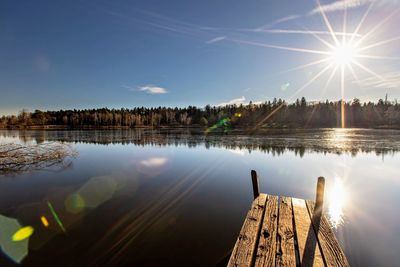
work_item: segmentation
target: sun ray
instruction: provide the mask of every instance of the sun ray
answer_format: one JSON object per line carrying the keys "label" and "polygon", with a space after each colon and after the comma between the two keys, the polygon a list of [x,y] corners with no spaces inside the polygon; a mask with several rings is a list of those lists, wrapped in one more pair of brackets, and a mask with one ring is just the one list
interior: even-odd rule
{"label": "sun ray", "polygon": [[329,21],[321,5],[319,0],[317,0],[317,3],[321,14],[326,25],[328,29],[331,34],[332,37],[336,44],[337,46],[339,43],[339,42],[337,38]]}
{"label": "sun ray", "polygon": [[344,85],[345,87],[344,78],[344,65],[341,65],[341,127],[344,128],[345,128],[345,111],[344,106],[345,108],[344,97],[344,92],[345,90]]}
{"label": "sun ray", "polygon": [[372,75],[380,79],[381,81],[386,82],[386,80],[381,76],[368,68],[362,64],[356,61],[353,61],[354,65],[355,64],[362,69]]}
{"label": "sun ray", "polygon": [[320,60],[313,61],[309,63],[301,65],[298,66],[281,72],[277,74],[281,74],[289,72],[306,68],[312,66],[322,63],[323,63],[330,60],[330,58],[326,57],[328,58],[324,58]]}
{"label": "sun ray", "polygon": [[347,66],[351,73],[357,83],[359,83],[359,79],[355,72],[355,71],[352,65],[350,64],[345,65]]}
{"label": "sun ray", "polygon": [[358,49],[358,51],[362,51],[375,47],[379,46],[395,41],[400,40],[400,36],[399,36],[389,39],[374,43],[375,44],[368,45]]}
{"label": "sun ray", "polygon": [[322,90],[321,97],[323,93],[325,93],[330,82],[333,78],[336,73],[338,66],[335,66],[332,70],[332,71],[325,85]]}
{"label": "sun ray", "polygon": [[229,39],[235,42],[245,44],[263,47],[269,48],[273,48],[291,51],[300,52],[310,53],[328,55],[329,53],[330,52],[319,50],[306,49],[302,48],[290,47],[274,45],[262,43],[249,41],[236,39]]}
{"label": "sun ray", "polygon": [[303,90],[311,84],[317,79],[330,68],[333,64],[332,62],[331,64],[330,64],[323,69],[318,73],[311,79],[299,89],[288,99],[290,99],[292,98]]}
{"label": "sun ray", "polygon": [[400,60],[400,57],[391,57],[383,56],[373,55],[361,54],[357,54],[353,57],[359,58],[374,59],[378,59],[395,60]]}
{"label": "sun ray", "polygon": [[[331,75],[330,73],[329,77],[321,91],[319,96],[320,100],[325,93],[331,80],[332,80],[336,72],[337,68],[337,66],[335,66],[332,70]],[[306,125],[308,125],[311,120],[312,117],[314,113],[315,109],[316,106],[315,105],[311,114],[310,117],[307,122]]]}
{"label": "sun ray", "polygon": [[358,32],[362,26],[362,25],[367,17],[374,4],[374,2],[371,2],[371,3],[368,8],[366,12],[364,14],[362,18],[356,28],[351,37],[349,42],[352,43],[355,37],[357,36]]}
{"label": "sun ray", "polygon": [[[315,32],[311,31],[308,29],[304,27],[305,31],[316,38],[318,40],[322,43],[329,47],[329,48],[333,49],[335,47],[332,44],[322,38],[318,36]],[[346,33],[342,34],[345,35],[345,34]]]}
{"label": "sun ray", "polygon": [[[348,2],[344,1],[344,6],[343,23],[343,30],[341,31],[346,32],[347,32],[347,3]],[[345,44],[346,42],[346,37],[344,34],[342,37],[342,44]]]}
{"label": "sun ray", "polygon": [[386,17],[382,20],[369,31],[365,34],[359,39],[357,41],[355,44],[355,47],[358,47],[361,43],[363,41],[370,35],[373,33],[383,25],[392,17],[397,13],[400,11],[400,9],[395,9],[390,15]]}
{"label": "sun ray", "polygon": [[[331,64],[330,64],[324,68],[319,72],[311,79],[300,88],[291,95],[288,100],[290,101],[293,97],[299,93],[311,84],[317,79],[330,68],[333,64],[332,62]],[[253,130],[257,129],[258,127],[272,116],[284,106],[284,103],[283,103],[276,108],[264,118],[253,127]]]}

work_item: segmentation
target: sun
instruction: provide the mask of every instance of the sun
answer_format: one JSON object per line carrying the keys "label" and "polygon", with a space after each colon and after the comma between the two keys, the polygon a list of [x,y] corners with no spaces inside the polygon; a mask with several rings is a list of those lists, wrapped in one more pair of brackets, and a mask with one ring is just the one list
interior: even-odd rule
{"label": "sun", "polygon": [[339,66],[347,65],[353,63],[355,59],[357,56],[357,52],[355,48],[352,44],[339,44],[332,49],[331,54],[331,58],[332,62]]}
{"label": "sun", "polygon": [[[286,31],[296,34],[307,34],[311,35],[321,42],[325,47],[321,49],[315,49],[307,47],[303,48],[286,46],[236,39],[229,39],[237,43],[269,48],[285,50],[295,52],[308,53],[320,56],[320,59],[289,69],[281,73],[293,71],[311,67],[312,66],[322,66],[322,69],[314,75],[303,85],[298,89],[289,97],[289,101],[323,75],[330,72],[329,76],[321,90],[321,97],[326,90],[328,86],[338,72],[340,76],[340,81],[336,87],[340,89],[341,97],[340,103],[341,123],[341,127],[345,128],[346,124],[345,119],[345,75],[350,74],[354,78],[353,83],[360,84],[357,72],[361,70],[364,74],[368,73],[372,78],[377,79],[384,84],[388,84],[385,78],[372,70],[363,64],[364,59],[369,60],[400,60],[399,57],[375,55],[371,54],[371,48],[382,46],[400,40],[400,36],[396,36],[385,40],[380,40],[374,43],[369,43],[369,37],[374,36],[377,30],[400,12],[400,9],[396,9],[363,34],[359,32],[373,6],[375,1],[371,1],[368,8],[363,15],[355,29],[351,31],[347,31],[347,10],[348,6],[347,1],[343,1],[344,6],[342,31],[335,31],[325,13],[325,9],[320,5],[320,0],[316,0],[319,12],[327,28],[326,32],[305,29],[305,30],[290,30]],[[278,110],[286,104],[282,104],[257,124],[260,125],[274,114]],[[319,35],[330,35],[332,40],[329,41]]]}

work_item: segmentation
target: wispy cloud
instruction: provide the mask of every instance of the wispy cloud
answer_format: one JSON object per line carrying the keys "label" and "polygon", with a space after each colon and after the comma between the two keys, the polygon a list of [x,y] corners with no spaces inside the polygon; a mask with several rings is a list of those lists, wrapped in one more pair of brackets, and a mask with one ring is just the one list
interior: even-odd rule
{"label": "wispy cloud", "polygon": [[291,15],[283,17],[274,21],[273,23],[274,25],[285,22],[293,20],[298,18],[302,16],[301,15],[297,15],[298,14],[294,15]]}
{"label": "wispy cloud", "polygon": [[237,105],[244,104],[246,100],[247,99],[243,96],[241,96],[241,97],[230,100],[226,102],[223,102],[216,105],[218,106],[235,105]]}
{"label": "wispy cloud", "polygon": [[269,29],[276,25],[293,20],[294,20],[303,16],[301,15],[293,14],[295,15],[290,15],[277,19],[276,20],[269,23],[260,27],[253,29],[249,30],[252,31],[257,32],[261,32],[264,30]]}
{"label": "wispy cloud", "polygon": [[209,40],[205,43],[210,44],[214,43],[219,42],[226,39],[226,36],[220,36]]}
{"label": "wispy cloud", "polygon": [[167,89],[166,89],[162,87],[152,85],[148,85],[136,87],[129,86],[125,85],[121,85],[121,87],[127,89],[132,92],[139,91],[145,92],[149,94],[164,94],[168,93]]}
{"label": "wispy cloud", "polygon": [[353,83],[357,84],[362,87],[389,89],[400,89],[400,72],[389,72],[379,75],[380,77],[373,76],[355,81]]}
{"label": "wispy cloud", "polygon": [[127,10],[121,6],[116,5],[113,7],[100,5],[95,8],[107,14],[122,20],[128,24],[132,24],[136,27],[140,25],[146,28],[160,31],[164,33],[177,34],[177,35],[188,36],[203,40],[211,39],[216,33],[225,30],[221,28],[194,24],[189,22],[166,16],[162,14],[138,8],[130,8]]}
{"label": "wispy cloud", "polygon": [[123,84],[124,85],[121,85],[122,88],[127,89],[130,91],[137,91],[137,88],[134,88],[134,87]]}
{"label": "wispy cloud", "polygon": [[311,15],[318,13],[322,11],[327,13],[328,12],[333,12],[342,10],[355,8],[374,2],[379,1],[377,0],[339,0],[329,4],[321,5],[320,7],[316,7],[308,13]]}
{"label": "wispy cloud", "polygon": [[164,94],[169,92],[165,89],[165,88],[157,86],[152,85],[148,85],[142,86],[136,88],[131,86],[123,85],[121,87],[129,90],[130,91],[140,91],[145,92],[149,94]]}
{"label": "wispy cloud", "polygon": [[[373,3],[388,4],[395,3],[399,0],[338,0],[324,5],[318,6],[314,8],[305,14],[294,14],[282,17],[270,23],[254,29],[250,29],[249,31],[258,32],[267,32],[266,30],[270,29],[275,26],[282,23],[287,22],[308,16],[311,16],[319,13],[322,11],[326,13],[338,11],[341,11],[345,9],[352,9]],[[282,32],[276,32],[279,33],[284,33]],[[326,34],[324,33],[318,33],[321,34]]]}
{"label": "wispy cloud", "polygon": [[164,94],[168,92],[165,88],[159,87],[157,86],[147,85],[145,86],[139,87],[139,90],[142,91],[143,91],[149,94]]}

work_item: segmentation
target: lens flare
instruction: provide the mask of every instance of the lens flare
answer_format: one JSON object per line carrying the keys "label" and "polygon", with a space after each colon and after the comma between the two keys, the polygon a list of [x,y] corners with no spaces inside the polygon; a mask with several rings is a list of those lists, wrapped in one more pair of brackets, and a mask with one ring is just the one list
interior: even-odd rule
{"label": "lens flare", "polygon": [[12,237],[12,241],[18,242],[28,238],[32,235],[34,231],[33,227],[29,226],[25,226],[25,227],[20,228],[17,232],[16,231]]}
{"label": "lens flare", "polygon": [[23,259],[27,256],[29,251],[28,246],[29,238],[33,231],[34,230],[25,228],[19,223],[17,219],[4,216],[0,214],[0,247],[1,251],[4,255],[15,263],[21,263]]}
{"label": "lens flare", "polygon": [[42,223],[44,227],[48,227],[49,225],[49,223],[46,217],[45,216],[41,216],[41,218],[40,218]]}
{"label": "lens flare", "polygon": [[50,202],[47,202],[49,208],[54,218],[60,227],[63,232],[66,232],[66,230],[63,225],[62,222],[55,211],[54,208]]}
{"label": "lens flare", "polygon": [[[231,122],[230,118],[224,118],[220,120],[217,123],[206,129],[205,133],[210,133],[219,129],[220,130],[224,130],[222,131],[226,132],[230,129],[231,123]],[[240,116],[241,118],[241,115]]]}
{"label": "lens flare", "polygon": [[67,197],[64,203],[67,211],[71,213],[76,214],[82,211],[85,207],[85,201],[81,196],[79,193],[73,193]]}

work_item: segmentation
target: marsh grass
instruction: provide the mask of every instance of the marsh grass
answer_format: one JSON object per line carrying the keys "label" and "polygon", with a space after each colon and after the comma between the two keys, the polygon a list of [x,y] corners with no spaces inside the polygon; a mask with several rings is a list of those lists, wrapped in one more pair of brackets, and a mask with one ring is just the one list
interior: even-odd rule
{"label": "marsh grass", "polygon": [[71,145],[58,142],[45,142],[45,143],[25,145],[13,143],[0,144],[0,175],[6,175],[20,173],[28,171],[51,168],[64,168],[70,165],[72,158],[76,157],[77,153],[72,147]]}

